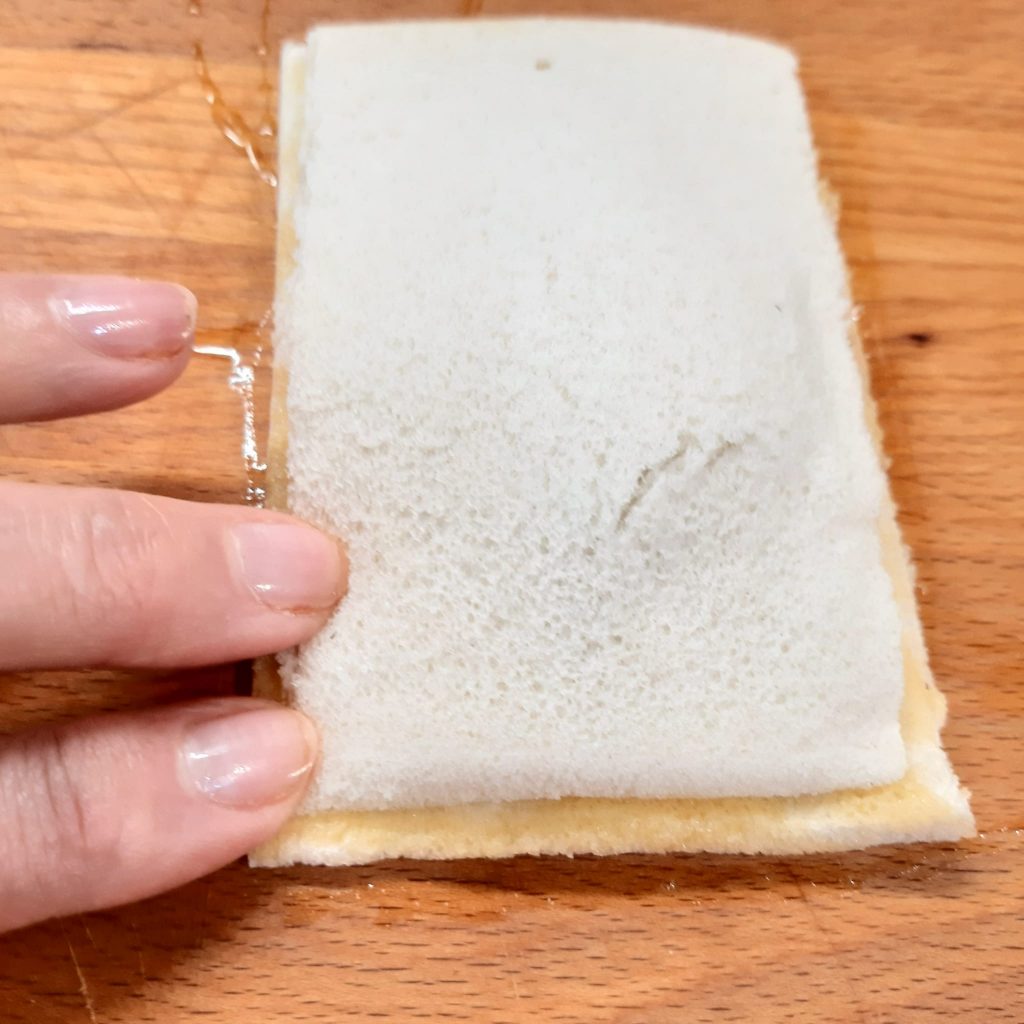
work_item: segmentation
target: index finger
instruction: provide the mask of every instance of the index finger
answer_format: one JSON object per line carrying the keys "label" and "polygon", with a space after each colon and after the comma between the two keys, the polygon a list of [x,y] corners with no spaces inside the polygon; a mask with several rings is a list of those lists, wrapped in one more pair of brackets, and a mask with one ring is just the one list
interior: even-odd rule
{"label": "index finger", "polygon": [[163,389],[179,376],[188,362],[194,337],[196,302],[190,291],[172,283],[108,276],[0,274],[0,423],[48,419],[108,410],[136,402]]}

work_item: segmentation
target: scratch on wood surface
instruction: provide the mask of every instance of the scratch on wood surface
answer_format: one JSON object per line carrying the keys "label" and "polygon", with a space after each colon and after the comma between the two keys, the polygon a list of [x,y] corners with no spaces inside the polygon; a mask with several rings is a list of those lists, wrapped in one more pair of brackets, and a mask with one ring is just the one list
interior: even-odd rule
{"label": "scratch on wood surface", "polygon": [[132,190],[142,201],[153,216],[156,223],[160,227],[165,227],[161,214],[135,177],[118,157],[112,147],[105,142],[97,132],[93,131],[89,134],[97,143],[107,156],[112,165],[116,167],[128,183]]}
{"label": "scratch on wood surface", "polygon": [[[843,963],[842,951],[837,948],[829,931],[820,920],[812,903],[807,897],[795,868],[789,863],[784,865],[795,886],[799,898],[816,930],[821,936],[830,952],[832,963],[839,966]],[[863,1002],[848,973],[840,967],[843,980],[850,994],[850,1003],[856,1014],[857,1019],[865,1024],[868,1020]]]}
{"label": "scratch on wood surface", "polygon": [[133,914],[128,923],[135,936],[137,958],[140,977],[144,981],[148,979],[147,971],[143,955],[143,942],[141,933],[135,916]]}
{"label": "scratch on wood surface", "polygon": [[41,136],[35,144],[15,154],[19,158],[31,158],[42,148],[50,143],[71,138],[84,132],[95,128],[106,121],[118,116],[135,107],[158,98],[188,82],[189,77],[180,77],[168,82],[163,83],[159,86],[128,98],[109,109],[92,114],[78,122]]}
{"label": "scratch on wood surface", "polygon": [[198,922],[197,937],[197,944],[201,945],[206,937],[211,916],[211,903],[212,885],[208,882],[204,881],[204,887],[203,910]]}
{"label": "scratch on wood surface", "polygon": [[20,171],[17,158],[11,148],[9,140],[9,130],[8,125],[5,121],[0,127],[0,143],[4,156],[4,166],[9,169],[17,185],[20,186],[22,182]]}
{"label": "scratch on wood surface", "polygon": [[80,966],[76,953],[70,940],[65,936],[72,963],[79,981],[79,989],[83,999],[85,1008],[90,1020],[91,1024],[98,1024],[98,1018],[86,978]]}

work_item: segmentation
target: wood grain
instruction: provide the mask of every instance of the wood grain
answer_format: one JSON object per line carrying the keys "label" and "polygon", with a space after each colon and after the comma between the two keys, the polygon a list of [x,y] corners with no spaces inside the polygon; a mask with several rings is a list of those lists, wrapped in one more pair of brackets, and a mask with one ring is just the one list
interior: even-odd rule
{"label": "wood grain", "polygon": [[[796,860],[667,857],[381,865],[362,869],[256,872],[239,865],[145,904],[37,927],[0,940],[0,1019],[12,1022],[177,1022],[197,1020],[576,1022],[591,1024],[678,1024],[707,1021],[847,1023],[1024,1020],[1024,616],[1024,62],[1024,8],[1015,0],[956,5],[943,2],[652,0],[634,6],[588,3],[587,12],[654,15],[764,33],[797,48],[826,174],[843,200],[842,223],[906,535],[917,556],[923,616],[937,677],[951,701],[948,748],[973,797],[982,836],[968,843]],[[199,38],[224,97],[250,117],[259,114],[259,0],[204,0],[201,17],[159,0],[55,0],[45,5],[9,0],[0,10],[0,265],[14,269],[110,270],[178,278],[200,296],[202,340],[253,347],[272,293],[273,195],[213,127],[190,57]],[[241,414],[221,360],[198,357],[182,382],[161,398],[116,414],[0,431],[0,473],[24,479],[101,483],[202,500],[242,500]],[[236,674],[229,667],[186,676],[52,673],[0,677],[0,731],[90,712],[233,688]],[[324,18],[458,14],[460,3],[294,0],[270,11],[273,41]],[[539,5],[487,2],[484,13],[543,10]]]}

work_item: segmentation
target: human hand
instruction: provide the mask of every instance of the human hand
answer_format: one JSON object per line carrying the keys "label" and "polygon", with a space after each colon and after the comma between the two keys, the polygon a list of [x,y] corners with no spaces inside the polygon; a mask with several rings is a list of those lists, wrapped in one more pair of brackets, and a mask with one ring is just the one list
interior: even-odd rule
{"label": "human hand", "polygon": [[[73,667],[184,667],[250,657],[286,648],[314,634],[344,591],[347,565],[337,542],[284,514],[232,506],[206,505],[115,491],[0,482],[0,670]],[[120,713],[0,739],[0,931],[43,919],[132,901],[184,883],[241,855],[280,828],[301,795],[317,752],[312,724],[294,711],[250,698],[219,698],[130,713]],[[101,411],[138,401],[168,386],[186,367],[193,339],[195,299],[176,285],[118,278],[0,275],[0,424]]]}

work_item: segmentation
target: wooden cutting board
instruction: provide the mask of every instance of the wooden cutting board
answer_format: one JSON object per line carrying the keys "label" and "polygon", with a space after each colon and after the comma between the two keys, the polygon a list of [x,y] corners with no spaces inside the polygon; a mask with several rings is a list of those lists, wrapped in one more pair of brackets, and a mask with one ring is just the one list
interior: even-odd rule
{"label": "wooden cutting board", "polygon": [[[949,750],[973,797],[982,835],[972,842],[796,860],[676,857],[393,864],[346,870],[251,871],[240,864],[148,903],[36,927],[0,940],[0,1019],[7,1022],[372,1021],[572,1022],[576,1024],[690,1024],[694,1022],[986,1022],[1024,1020],[1024,279],[1024,8],[1019,2],[651,0],[633,7],[604,3],[557,9],[665,17],[756,32],[787,42],[798,50],[825,172],[842,199],[842,223],[906,535],[917,557],[923,615],[937,676],[950,699]],[[273,193],[210,116],[258,127],[265,92],[258,49],[264,20],[272,67],[279,41],[316,20],[470,13],[440,2],[280,0],[261,18],[261,0],[205,0],[193,8],[160,0],[7,0],[0,9],[0,267],[27,270],[109,271],[176,278],[195,290],[201,301],[200,342],[254,351],[272,294]],[[0,472],[17,478],[127,487],[198,500],[244,500],[239,397],[227,387],[227,361],[207,355],[164,397],[119,413],[0,432]],[[8,731],[90,712],[233,689],[237,671],[227,668],[185,675],[41,673],[0,677],[0,730]],[[199,42],[222,107],[212,112],[193,52]],[[488,4],[486,13],[541,12],[530,5]]]}

